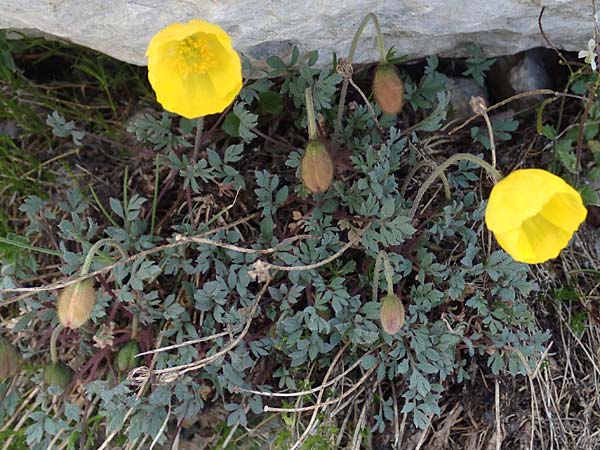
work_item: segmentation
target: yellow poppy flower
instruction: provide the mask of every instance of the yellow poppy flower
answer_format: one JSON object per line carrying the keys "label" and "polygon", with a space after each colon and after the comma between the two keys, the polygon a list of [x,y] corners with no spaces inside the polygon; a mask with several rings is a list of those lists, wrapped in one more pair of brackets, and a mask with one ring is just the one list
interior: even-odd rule
{"label": "yellow poppy flower", "polygon": [[541,263],[556,257],[569,242],[573,234],[585,219],[587,211],[578,192],[559,177],[541,169],[521,169],[513,172],[496,184],[490,195],[485,216],[487,226],[493,233],[501,247],[517,261],[532,264]]}
{"label": "yellow poppy flower", "polygon": [[241,58],[232,47],[230,39],[226,32],[217,25],[195,19],[185,23],[174,23],[159,31],[152,39],[147,49],[146,55],[148,59],[148,77],[158,101],[165,109],[190,119],[221,112],[235,99],[242,86]]}

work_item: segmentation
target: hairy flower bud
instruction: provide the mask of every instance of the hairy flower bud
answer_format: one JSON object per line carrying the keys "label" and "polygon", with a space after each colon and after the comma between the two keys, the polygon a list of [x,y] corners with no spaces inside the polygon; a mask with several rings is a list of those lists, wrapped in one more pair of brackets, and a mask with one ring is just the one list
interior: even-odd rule
{"label": "hairy flower bud", "polygon": [[13,376],[17,373],[19,358],[18,354],[16,350],[9,341],[9,340],[3,337],[0,337],[0,381]]}
{"label": "hairy flower bud", "polygon": [[58,297],[57,306],[58,317],[61,324],[67,328],[76,329],[80,327],[90,318],[96,299],[96,292],[93,285],[93,280],[85,280],[66,287]]}
{"label": "hairy flower bud", "polygon": [[72,379],[73,371],[67,366],[60,362],[47,365],[44,371],[44,380],[47,384],[56,386],[61,389],[65,389],[70,383]]}
{"label": "hairy flower bud", "polygon": [[375,99],[382,112],[389,114],[395,114],[401,111],[404,103],[404,88],[403,83],[399,76],[397,69],[391,63],[379,64],[375,71],[373,86],[373,91]]}
{"label": "hairy flower bud", "polygon": [[128,341],[120,350],[117,355],[116,362],[117,369],[122,372],[129,371],[137,366],[137,360],[136,356],[140,351],[139,346],[136,341]]}
{"label": "hairy flower bud", "polygon": [[382,304],[380,312],[380,318],[384,331],[392,335],[396,333],[401,329],[405,322],[405,312],[404,307],[399,297],[394,294],[387,294],[382,300]]}
{"label": "hairy flower bud", "polygon": [[313,193],[323,192],[327,190],[331,183],[333,178],[333,164],[332,159],[326,148],[322,143],[313,140],[308,143],[302,162],[301,169],[301,177],[305,186]]}

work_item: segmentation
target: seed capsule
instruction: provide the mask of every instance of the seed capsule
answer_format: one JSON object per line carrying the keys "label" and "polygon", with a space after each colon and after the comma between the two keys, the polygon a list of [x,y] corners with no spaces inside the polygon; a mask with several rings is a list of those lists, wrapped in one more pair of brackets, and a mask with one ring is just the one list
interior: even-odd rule
{"label": "seed capsule", "polygon": [[13,376],[17,373],[18,369],[19,358],[18,354],[16,350],[9,341],[9,340],[3,337],[0,337],[0,381]]}
{"label": "seed capsule", "polygon": [[312,193],[325,192],[329,187],[333,178],[333,163],[330,155],[326,148],[322,143],[313,140],[308,143],[302,162],[301,169],[301,177],[304,184]]}
{"label": "seed capsule", "polygon": [[44,371],[44,380],[47,384],[56,386],[61,389],[65,389],[70,383],[72,379],[73,373],[72,369],[60,362],[56,363],[47,365]]}
{"label": "seed capsule", "polygon": [[394,294],[388,294],[383,298],[380,313],[380,318],[384,331],[392,335],[400,331],[405,322],[405,309],[399,297]]}
{"label": "seed capsule", "polygon": [[136,367],[138,358],[134,356],[140,352],[139,346],[136,341],[128,341],[120,350],[117,355],[116,364],[118,370],[122,372],[128,371]]}
{"label": "seed capsule", "polygon": [[80,327],[90,318],[96,299],[96,292],[93,285],[93,280],[85,280],[66,287],[58,297],[57,306],[58,317],[61,324],[66,328],[76,329]]}
{"label": "seed capsule", "polygon": [[399,76],[397,69],[391,63],[379,64],[375,71],[373,86],[373,91],[375,99],[382,112],[389,114],[396,114],[402,110],[404,102],[404,88],[403,83]]}

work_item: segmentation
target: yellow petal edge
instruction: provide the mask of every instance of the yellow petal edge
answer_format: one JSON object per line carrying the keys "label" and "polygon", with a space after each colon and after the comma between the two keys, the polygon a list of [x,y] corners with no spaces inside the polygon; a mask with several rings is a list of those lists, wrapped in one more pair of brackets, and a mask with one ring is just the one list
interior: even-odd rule
{"label": "yellow petal edge", "polygon": [[148,60],[148,78],[160,104],[167,110],[190,119],[221,112],[227,108],[238,94],[242,86],[241,62],[238,53],[233,49],[229,35],[217,25],[200,20],[194,19],[186,23],[173,23],[156,33],[149,44],[146,53]]}
{"label": "yellow petal edge", "polygon": [[561,250],[567,246],[573,234],[585,219],[587,212],[579,193],[561,178],[549,172],[539,169],[521,169],[513,172],[496,184],[490,195],[485,216],[487,226],[493,233],[501,247],[517,261],[532,264],[541,263],[558,256]]}

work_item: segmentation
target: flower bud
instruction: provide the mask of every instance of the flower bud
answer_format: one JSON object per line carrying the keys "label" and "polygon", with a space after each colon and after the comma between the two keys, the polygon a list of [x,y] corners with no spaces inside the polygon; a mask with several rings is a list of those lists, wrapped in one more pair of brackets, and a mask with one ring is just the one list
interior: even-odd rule
{"label": "flower bud", "polygon": [[47,365],[44,371],[44,380],[47,384],[59,387],[61,389],[65,389],[70,383],[72,379],[73,371],[67,366],[60,362]]}
{"label": "flower bud", "polygon": [[58,317],[61,324],[66,328],[76,329],[80,327],[90,318],[96,299],[96,292],[93,285],[93,280],[85,280],[71,285],[65,288],[58,297],[57,306]]}
{"label": "flower bud", "polygon": [[8,339],[0,336],[0,381],[13,376],[17,373],[19,358],[18,354],[16,350],[11,344]]}
{"label": "flower bud", "polygon": [[301,169],[301,177],[305,186],[313,193],[323,192],[327,190],[331,183],[333,178],[333,164],[332,159],[326,148],[322,143],[313,140],[308,143],[302,162]]}
{"label": "flower bud", "polygon": [[135,357],[140,351],[139,346],[136,341],[130,341],[123,346],[120,350],[117,355],[116,362],[117,369],[122,372],[128,371],[136,367],[138,358]]}
{"label": "flower bud", "polygon": [[397,69],[391,64],[385,63],[377,66],[374,77],[373,86],[373,91],[375,99],[382,112],[389,114],[395,114],[401,111],[404,103],[404,88],[403,83],[399,76]]}
{"label": "flower bud", "polygon": [[380,313],[380,318],[384,331],[392,335],[400,331],[405,322],[405,312],[404,307],[399,297],[394,294],[388,294],[383,298]]}

